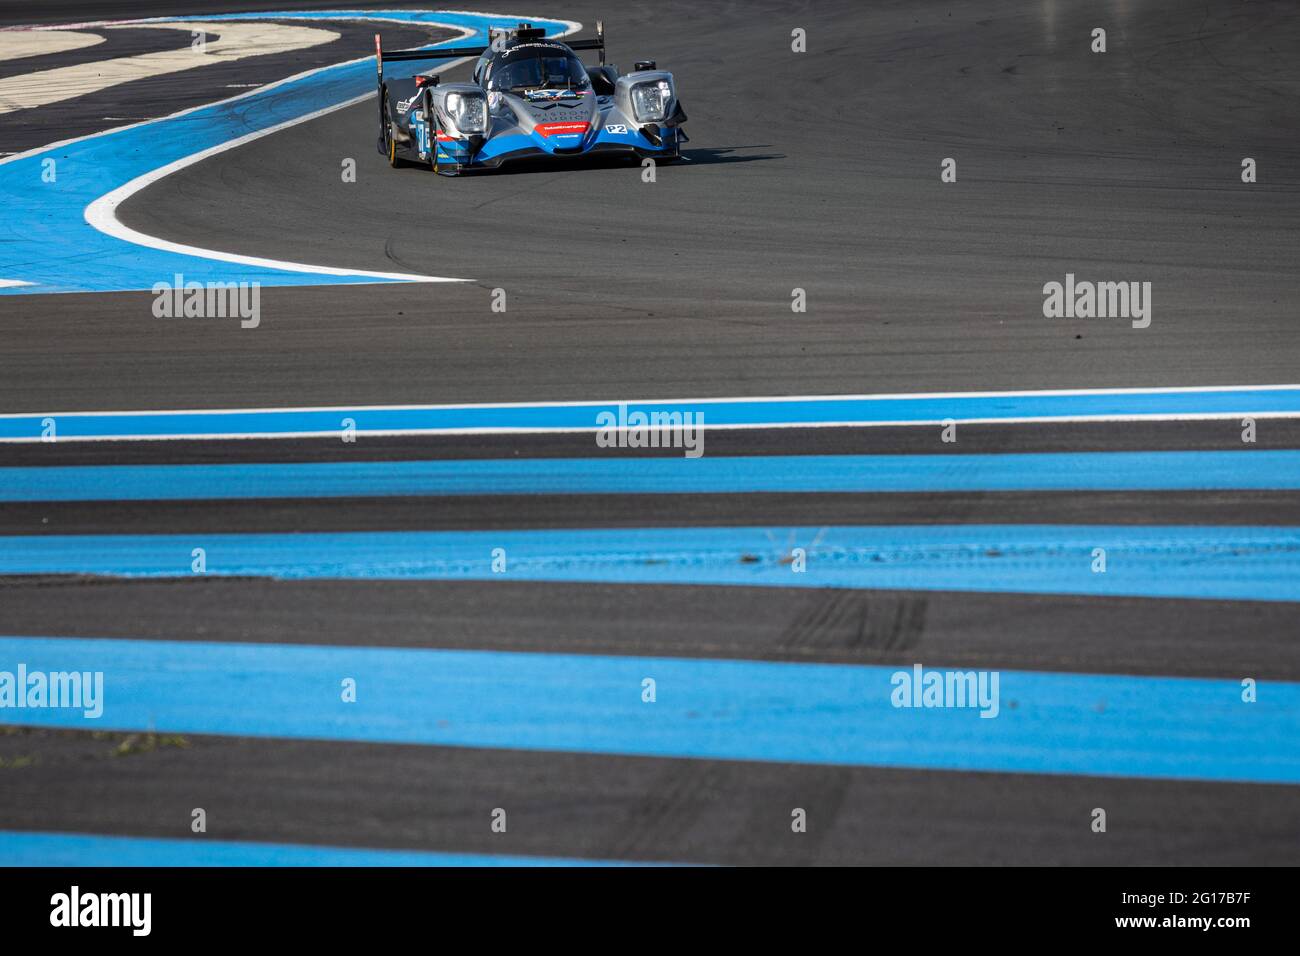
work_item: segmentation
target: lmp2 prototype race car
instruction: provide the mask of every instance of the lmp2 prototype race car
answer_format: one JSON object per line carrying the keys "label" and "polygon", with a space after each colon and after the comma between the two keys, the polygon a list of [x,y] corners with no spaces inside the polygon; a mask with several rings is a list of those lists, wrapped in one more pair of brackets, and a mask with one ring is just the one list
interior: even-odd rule
{"label": "lmp2 prototype race car", "polygon": [[[689,141],[681,127],[687,118],[678,99],[672,74],[657,69],[655,61],[638,61],[633,72],[620,76],[616,66],[605,64],[604,24],[597,20],[595,39],[564,43],[523,22],[513,29],[489,31],[490,46],[398,51],[384,51],[376,34],[380,131],[377,147],[393,167],[412,161],[445,175],[495,167],[517,159],[616,153],[663,162],[680,158],[680,144]],[[384,78],[386,62],[463,58],[477,56],[471,83],[440,83],[437,73],[425,72],[402,78]],[[599,66],[584,66],[574,50],[598,50]]]}

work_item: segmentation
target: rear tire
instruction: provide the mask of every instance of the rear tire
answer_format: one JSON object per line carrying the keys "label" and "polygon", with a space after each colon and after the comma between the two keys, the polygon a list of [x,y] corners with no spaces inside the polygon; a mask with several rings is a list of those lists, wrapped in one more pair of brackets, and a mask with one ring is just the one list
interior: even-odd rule
{"label": "rear tire", "polygon": [[396,156],[396,138],[393,132],[390,115],[388,94],[385,89],[383,100],[383,135],[386,157],[391,168],[398,168],[403,162]]}

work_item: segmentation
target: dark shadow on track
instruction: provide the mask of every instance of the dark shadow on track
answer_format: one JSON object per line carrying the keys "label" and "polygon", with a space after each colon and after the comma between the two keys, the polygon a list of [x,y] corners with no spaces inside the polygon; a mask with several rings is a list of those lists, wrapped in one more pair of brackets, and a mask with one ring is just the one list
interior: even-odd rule
{"label": "dark shadow on track", "polygon": [[[478,169],[465,171],[457,175],[477,177],[562,172],[595,169],[614,169],[640,165],[641,158],[632,154],[603,153],[583,156],[569,156],[543,157],[514,160],[494,169]],[[785,158],[785,154],[773,153],[758,155],[731,155],[739,150],[770,148],[766,146],[739,146],[733,147],[682,149],[682,165],[711,165],[729,163],[743,163]],[[656,166],[679,165],[677,160],[656,161]],[[417,168],[426,168],[419,164],[407,163]]]}
{"label": "dark shadow on track", "polygon": [[732,155],[739,150],[756,149],[769,149],[767,145],[752,146],[720,147],[687,149],[682,151],[683,158],[691,163],[698,165],[710,165],[736,163],[745,163],[787,158],[783,153],[772,153],[757,155]]}

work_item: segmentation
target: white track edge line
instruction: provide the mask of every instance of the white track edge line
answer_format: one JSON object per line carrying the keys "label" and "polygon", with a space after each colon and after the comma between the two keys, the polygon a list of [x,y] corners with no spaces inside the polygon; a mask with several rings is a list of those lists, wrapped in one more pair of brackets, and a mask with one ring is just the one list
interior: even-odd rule
{"label": "white track edge line", "polygon": [[[715,424],[702,424],[696,427],[703,431],[820,428],[937,427],[951,422],[958,425],[994,425],[1009,424],[1210,421],[1234,421],[1243,415],[1260,420],[1300,419],[1300,412],[1245,412],[1227,413],[1190,413],[1171,415],[1068,416],[1052,417],[944,419],[897,421],[795,422]],[[0,444],[59,444],[90,441],[181,441],[278,440],[313,438],[337,438],[341,428],[327,430],[282,432],[62,436],[53,441],[37,436],[0,438]],[[590,426],[381,429],[372,430],[357,428],[354,433],[368,437],[407,437],[439,435],[579,434],[600,432],[605,426],[594,424]],[[631,430],[629,426],[615,431]]]}
{"label": "white track edge line", "polygon": [[[296,406],[254,408],[81,411],[0,413],[0,420],[49,416],[79,417],[265,414],[320,412],[423,411],[528,408],[558,408],[648,405],[746,404],[763,402],[796,403],[1027,397],[1051,396],[1138,395],[1300,390],[1300,384],[1271,384],[1267,385],[1142,387],[1087,389],[896,393],[794,396],[751,396],[678,399],[615,399],[603,400],[381,405]],[[1244,413],[1224,412],[1211,414],[1227,416]],[[1047,420],[1067,420],[1050,416]],[[1274,412],[1267,414],[1291,414]]]}

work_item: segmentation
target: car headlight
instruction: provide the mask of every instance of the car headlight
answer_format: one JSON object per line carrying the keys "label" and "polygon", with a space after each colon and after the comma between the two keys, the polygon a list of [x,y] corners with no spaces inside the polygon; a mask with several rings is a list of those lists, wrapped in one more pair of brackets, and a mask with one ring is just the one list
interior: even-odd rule
{"label": "car headlight", "polygon": [[631,100],[636,120],[643,123],[652,122],[660,122],[668,118],[668,112],[674,98],[672,86],[666,79],[635,84],[631,90]]}
{"label": "car headlight", "polygon": [[467,134],[476,134],[485,133],[487,128],[487,107],[485,98],[479,95],[456,93],[449,93],[444,102],[445,111],[458,131]]}

